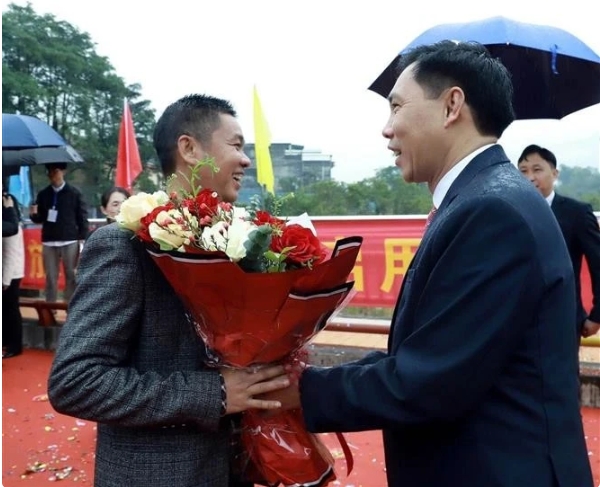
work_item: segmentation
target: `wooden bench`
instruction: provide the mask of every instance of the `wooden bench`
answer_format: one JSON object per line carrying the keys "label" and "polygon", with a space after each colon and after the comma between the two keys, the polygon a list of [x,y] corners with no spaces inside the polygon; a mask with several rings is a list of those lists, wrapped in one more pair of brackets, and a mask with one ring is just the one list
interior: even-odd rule
{"label": "wooden bench", "polygon": [[61,301],[51,302],[40,299],[23,297],[19,297],[19,303],[20,307],[27,307],[35,309],[38,315],[39,325],[44,326],[58,326],[54,311],[58,310],[62,310],[66,311],[68,308],[68,303]]}

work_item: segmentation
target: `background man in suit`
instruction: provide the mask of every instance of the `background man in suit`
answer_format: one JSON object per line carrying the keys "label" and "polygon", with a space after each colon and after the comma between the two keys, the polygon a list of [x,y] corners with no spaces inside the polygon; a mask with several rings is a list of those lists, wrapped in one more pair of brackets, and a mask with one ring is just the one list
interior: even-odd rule
{"label": "background man in suit", "polygon": [[[555,193],[554,186],[559,174],[555,155],[548,149],[532,144],[525,148],[518,160],[518,165],[520,172],[530,180],[546,200],[550,206],[559,224],[569,251],[576,280],[577,302],[576,328],[579,335],[586,337],[596,334],[600,328],[600,228],[591,205]],[[587,262],[591,278],[593,298],[593,305],[588,315],[585,310],[581,297],[581,285],[580,278],[582,263],[584,255]]]}
{"label": "background man in suit", "polygon": [[[251,408],[272,408],[281,406],[278,402],[253,399],[253,395],[288,385],[282,367],[269,367],[255,372],[225,368],[220,370],[206,367],[206,349],[187,318],[183,305],[139,241],[129,232],[112,223],[93,232],[83,249],[79,266],[78,281],[50,374],[48,392],[53,408],[62,413],[98,422],[95,474],[95,486],[100,487],[123,487],[227,486],[235,484],[230,471],[232,456],[232,414]],[[208,167],[202,170],[201,186],[214,188],[225,201],[232,202],[236,199],[244,169],[251,163],[243,151],[244,139],[233,108],[228,101],[202,95],[189,95],[170,105],[156,124],[154,143],[165,176],[175,175],[170,191],[188,187],[192,168],[206,156],[211,156],[219,170],[216,174]]]}
{"label": "background man in suit", "polygon": [[387,352],[375,352],[357,362],[331,368],[307,367],[296,385],[268,396],[281,399],[285,408],[301,406],[307,426],[313,432],[383,429],[387,476],[389,487],[529,487],[534,486],[593,487],[579,408],[575,334],[563,325],[575,311],[575,284],[566,247],[550,209],[509,160],[497,141],[513,118],[512,85],[505,67],[478,44],[446,42],[420,47],[401,57],[397,82],[389,96],[391,113],[383,133],[406,182],[428,182],[437,210],[407,271],[392,321]]}
{"label": "background man in suit", "polygon": [[80,191],[74,186],[67,183],[64,178],[68,164],[46,164],[47,174],[50,184],[41,190],[36,197],[36,203],[31,205],[29,216],[33,223],[42,223],[42,253],[44,269],[46,277],[45,284],[45,300],[53,302],[57,300],[59,271],[59,267],[62,262],[65,279],[64,301],[69,302],[75,288],[75,275],[81,245],[88,236],[89,228],[86,204]]}

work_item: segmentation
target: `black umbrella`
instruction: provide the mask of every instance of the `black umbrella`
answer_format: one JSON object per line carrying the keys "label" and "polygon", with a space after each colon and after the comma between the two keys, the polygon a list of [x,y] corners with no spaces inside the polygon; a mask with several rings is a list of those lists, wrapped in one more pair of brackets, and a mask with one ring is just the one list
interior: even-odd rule
{"label": "black umbrella", "polygon": [[41,147],[29,149],[17,150],[10,150],[4,149],[2,152],[2,160],[3,166],[16,166],[61,163],[83,163],[83,159],[77,151],[69,145],[57,147]]}
{"label": "black umbrella", "polygon": [[2,113],[2,158],[3,174],[17,174],[21,166],[28,166],[41,164],[64,163],[80,163],[84,162],[80,154],[71,146],[51,127],[46,123],[34,117],[23,115]]}
{"label": "black umbrella", "polygon": [[402,53],[416,46],[444,40],[475,41],[485,45],[493,56],[499,58],[511,73],[515,92],[514,106],[517,119],[560,119],[571,113],[600,102],[600,56],[574,35],[554,27],[523,23],[501,17],[495,17],[474,22],[438,25],[426,31],[405,47],[371,85],[370,90],[387,97],[397,79],[396,66]]}

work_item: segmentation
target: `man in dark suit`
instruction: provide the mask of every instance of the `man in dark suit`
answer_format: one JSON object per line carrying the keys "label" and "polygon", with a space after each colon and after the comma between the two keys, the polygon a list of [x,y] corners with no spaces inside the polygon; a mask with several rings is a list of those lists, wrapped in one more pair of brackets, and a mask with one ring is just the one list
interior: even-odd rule
{"label": "man in dark suit", "polygon": [[509,160],[497,140],[513,120],[512,85],[505,67],[478,44],[447,42],[417,48],[400,59],[399,76],[389,98],[391,113],[383,132],[406,181],[428,183],[437,210],[407,271],[392,321],[387,352],[375,352],[356,362],[330,368],[306,367],[298,384],[268,396],[280,399],[286,408],[301,406],[308,429],[315,432],[383,429],[387,477],[389,487],[593,487],[578,402],[576,335],[563,325],[575,311],[575,284],[567,250],[557,224],[546,203]]}
{"label": "man in dark suit", "polygon": [[[139,241],[131,232],[110,224],[93,232],[83,249],[79,266],[78,281],[50,374],[48,388],[49,400],[58,412],[98,422],[98,431],[95,462],[95,487],[159,487],[194,486],[219,487],[233,485],[235,481],[230,473],[233,453],[231,415],[252,408],[279,408],[279,403],[254,399],[253,395],[287,385],[287,379],[277,378],[283,371],[283,367],[271,367],[256,371],[210,368],[205,365],[206,351],[180,300]],[[156,124],[154,143],[165,176],[177,175],[170,182],[172,191],[189,188],[192,168],[207,156],[213,157],[219,172],[202,171],[201,185],[215,189],[228,203],[236,199],[244,169],[251,163],[243,151],[244,139],[233,108],[227,101],[201,95],[190,95],[170,105]]]}
{"label": "man in dark suit", "polygon": [[[548,149],[532,144],[525,148],[518,160],[519,169],[534,185],[546,200],[550,206],[559,224],[569,252],[576,280],[577,303],[576,326],[578,336],[588,337],[597,333],[600,328],[600,228],[591,205],[558,194],[554,191],[554,186],[559,174],[556,156]],[[581,282],[580,278],[582,263],[585,256],[591,279],[593,299],[593,304],[589,314],[585,310],[581,297]]]}

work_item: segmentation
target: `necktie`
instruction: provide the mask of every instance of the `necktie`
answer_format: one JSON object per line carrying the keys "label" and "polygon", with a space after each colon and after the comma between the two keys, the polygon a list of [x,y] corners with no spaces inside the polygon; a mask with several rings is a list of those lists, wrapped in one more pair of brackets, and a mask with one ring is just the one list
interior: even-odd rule
{"label": "necktie", "polygon": [[434,205],[430,211],[428,215],[426,221],[425,228],[426,230],[431,223],[437,211],[437,207],[436,209]]}

